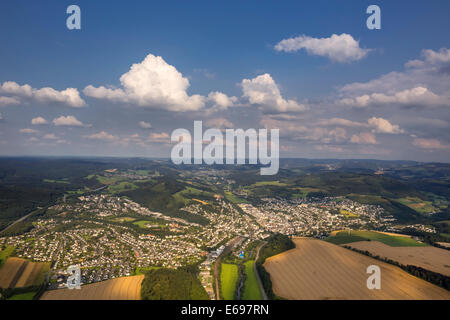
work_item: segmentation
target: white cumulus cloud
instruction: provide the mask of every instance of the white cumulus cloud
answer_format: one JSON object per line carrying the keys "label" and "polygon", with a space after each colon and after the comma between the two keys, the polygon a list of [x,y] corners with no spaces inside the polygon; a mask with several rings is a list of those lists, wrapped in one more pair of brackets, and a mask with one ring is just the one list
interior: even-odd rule
{"label": "white cumulus cloud", "polygon": [[411,89],[407,89],[390,95],[383,93],[373,93],[351,98],[345,98],[340,100],[340,104],[352,107],[367,107],[373,105],[389,105],[393,104],[407,106],[426,106],[430,107],[437,106],[450,106],[450,99],[443,96],[439,96],[428,89],[420,86]]}
{"label": "white cumulus cloud", "polygon": [[356,82],[345,85],[339,89],[341,96],[337,104],[355,107],[365,107],[373,105],[397,105],[409,107],[420,107],[424,109],[431,107],[446,107],[450,106],[450,49],[443,48],[438,51],[428,49],[422,51],[422,58],[408,61],[405,65],[405,70],[392,72],[383,75],[379,77],[366,82]]}
{"label": "white cumulus cloud", "polygon": [[341,118],[332,118],[330,119],[323,119],[318,121],[317,124],[323,126],[336,126],[355,127],[368,127],[367,123],[364,123]]}
{"label": "white cumulus cloud", "polygon": [[213,119],[208,119],[205,123],[206,126],[210,128],[215,128],[219,129],[228,128],[233,128],[233,123],[232,123],[228,120],[224,118],[211,118]]}
{"label": "white cumulus cloud", "polygon": [[93,140],[110,141],[116,141],[118,138],[115,136],[104,131],[103,131],[90,135],[84,136],[85,138]]}
{"label": "white cumulus cloud", "polygon": [[25,129],[20,129],[19,131],[20,133],[33,134],[38,132],[37,130],[29,128],[23,128]]}
{"label": "white cumulus cloud", "polygon": [[310,54],[328,57],[330,60],[338,62],[349,62],[363,59],[369,53],[370,49],[364,49],[359,46],[359,41],[356,41],[351,35],[343,33],[339,35],[334,34],[327,38],[315,38],[303,35],[294,38],[284,39],[274,46],[276,51],[295,52],[304,49]]}
{"label": "white cumulus cloud", "polygon": [[378,133],[398,134],[404,132],[398,125],[394,125],[389,122],[387,119],[373,117],[368,120],[369,127],[370,125],[373,129],[373,132]]}
{"label": "white cumulus cloud", "polygon": [[10,97],[0,96],[0,106],[2,106],[15,105],[20,104],[20,100],[18,98],[14,97]]}
{"label": "white cumulus cloud", "polygon": [[73,107],[82,107],[86,106],[85,101],[81,98],[78,90],[74,88],[69,88],[59,91],[49,87],[38,89],[32,88],[29,84],[21,85],[12,81],[6,81],[0,87],[0,93],[9,95],[12,97],[5,97],[9,98],[10,104],[16,104],[20,103],[21,99],[26,99],[42,103],[58,103]]}
{"label": "white cumulus cloud", "polygon": [[209,101],[213,103],[213,108],[222,109],[226,109],[233,106],[237,103],[238,99],[234,96],[230,97],[225,94],[221,92],[215,91],[216,92],[211,92],[208,94],[207,101]]}
{"label": "white cumulus cloud", "polygon": [[148,107],[162,109],[166,109],[172,111],[194,111],[203,108],[205,103],[205,97],[198,95],[188,95],[187,90],[190,85],[189,80],[182,75],[175,67],[167,63],[162,57],[149,54],[141,63],[133,64],[129,71],[120,77],[121,88],[107,88],[103,86],[97,87],[90,85],[83,90],[84,94],[93,98],[110,100],[110,101],[134,104],[144,107]]}
{"label": "white cumulus cloud", "polygon": [[415,138],[413,141],[413,145],[425,149],[450,149],[450,145],[448,144],[442,144],[439,140],[435,139],[429,139],[419,138]]}
{"label": "white cumulus cloud", "polygon": [[153,126],[149,123],[144,121],[140,121],[139,124],[140,127],[144,129],[151,129],[152,127]]}
{"label": "white cumulus cloud", "polygon": [[46,134],[42,137],[45,139],[50,140],[59,140],[58,136],[57,138],[55,134],[51,133],[50,134]]}
{"label": "white cumulus cloud", "polygon": [[45,118],[41,117],[36,117],[31,120],[31,124],[34,125],[44,125],[48,124],[48,122]]}
{"label": "white cumulus cloud", "polygon": [[243,79],[241,83],[243,91],[243,97],[248,99],[249,103],[258,106],[263,110],[267,112],[296,112],[303,111],[307,109],[305,105],[299,103],[294,100],[287,100],[282,97],[278,86],[273,79],[270,74],[267,73],[251,79]]}
{"label": "white cumulus cloud", "polygon": [[375,137],[372,133],[364,132],[363,133],[357,134],[352,135],[351,139],[350,140],[351,143],[360,144],[377,144],[376,138]]}
{"label": "white cumulus cloud", "polygon": [[164,132],[160,132],[162,133],[153,133],[149,135],[148,140],[149,142],[156,143],[170,143],[170,138],[168,134]]}
{"label": "white cumulus cloud", "polygon": [[61,116],[53,120],[53,124],[56,126],[83,126],[83,123],[80,121],[75,117],[71,115],[67,116]]}

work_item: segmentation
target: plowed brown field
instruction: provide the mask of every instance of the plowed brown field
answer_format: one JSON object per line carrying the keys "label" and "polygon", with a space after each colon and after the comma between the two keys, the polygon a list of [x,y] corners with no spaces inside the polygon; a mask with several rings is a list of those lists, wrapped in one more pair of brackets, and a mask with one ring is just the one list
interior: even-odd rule
{"label": "plowed brown field", "polygon": [[404,265],[412,265],[416,266],[445,275],[450,276],[450,251],[430,246],[424,247],[392,247],[377,241],[363,241],[359,242],[353,242],[346,245],[350,246],[359,250],[368,251],[373,254],[381,257],[385,257],[398,262]]}
{"label": "plowed brown field", "polygon": [[82,286],[80,290],[74,289],[63,289],[46,291],[42,296],[40,300],[140,300],[141,283],[144,278],[143,274],[138,276],[124,277],[91,284]]}
{"label": "plowed brown field", "polygon": [[[274,293],[283,298],[299,300],[306,299],[318,300],[331,299],[369,300],[376,299],[450,299],[450,293],[444,289],[408,274],[399,268],[327,242],[308,238],[294,238],[296,248],[267,259],[264,266],[270,274]],[[370,275],[366,273],[367,267],[371,265],[378,265],[381,270],[381,290],[369,290],[366,285],[367,280]]]}

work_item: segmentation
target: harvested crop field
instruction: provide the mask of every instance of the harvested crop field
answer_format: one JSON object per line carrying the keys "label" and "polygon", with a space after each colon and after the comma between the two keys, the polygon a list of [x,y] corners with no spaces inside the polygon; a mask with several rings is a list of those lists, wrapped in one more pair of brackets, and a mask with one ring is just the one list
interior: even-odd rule
{"label": "harvested crop field", "polygon": [[141,284],[144,278],[144,275],[139,275],[137,276],[124,277],[86,285],[82,286],[80,290],[74,289],[67,289],[51,290],[47,291],[42,295],[41,300],[140,300]]}
{"label": "harvested crop field", "polygon": [[[326,300],[330,299],[351,300],[430,299],[450,299],[450,292],[411,275],[396,267],[330,243],[324,241],[308,238],[294,238],[296,248],[266,259],[264,267],[270,274],[275,294],[286,299],[301,300],[307,299],[314,300]],[[378,265],[381,270],[381,290],[369,290],[366,285],[369,275],[366,271],[369,265]]]}
{"label": "harvested crop field", "polygon": [[22,259],[13,257],[8,259],[0,269],[0,288],[15,288],[26,287],[34,285],[40,285],[44,280],[44,273],[48,271],[49,265],[48,263],[35,263]]}
{"label": "harvested crop field", "polygon": [[369,251],[370,253],[396,261],[404,265],[413,265],[448,276],[450,276],[450,251],[430,246],[426,247],[392,247],[377,241],[362,241],[360,242],[354,242],[347,245],[349,246],[364,251]]}

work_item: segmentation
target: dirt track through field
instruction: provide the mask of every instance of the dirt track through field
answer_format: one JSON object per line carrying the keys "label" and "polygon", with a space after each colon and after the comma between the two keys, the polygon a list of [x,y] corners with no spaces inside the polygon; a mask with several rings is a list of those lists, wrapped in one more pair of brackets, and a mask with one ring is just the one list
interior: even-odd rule
{"label": "dirt track through field", "polygon": [[47,291],[42,295],[41,300],[140,300],[141,283],[144,278],[143,274],[138,276],[124,277],[91,284],[82,286],[80,290],[74,289],[71,290],[67,289],[51,290]]}
{"label": "dirt track through field", "polygon": [[[444,289],[412,276],[399,268],[327,242],[308,238],[294,238],[296,248],[267,259],[264,266],[271,276],[274,293],[284,298],[301,300],[306,299],[318,300],[337,299],[360,299],[364,300],[381,299],[450,299],[450,293]],[[381,290],[368,290],[366,283],[369,276],[366,272],[369,265],[378,265],[381,270]]]}
{"label": "dirt track through field", "polygon": [[398,262],[404,265],[413,265],[448,276],[450,276],[450,251],[430,246],[424,247],[392,247],[377,241],[361,241],[347,244],[347,245],[362,251],[368,251],[373,254],[381,257],[385,257]]}

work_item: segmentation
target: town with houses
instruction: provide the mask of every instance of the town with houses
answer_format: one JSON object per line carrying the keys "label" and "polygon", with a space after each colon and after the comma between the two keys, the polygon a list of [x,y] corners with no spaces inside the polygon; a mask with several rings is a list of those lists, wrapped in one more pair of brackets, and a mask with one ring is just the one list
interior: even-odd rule
{"label": "town with houses", "polygon": [[[92,283],[135,274],[141,270],[154,267],[176,268],[190,264],[199,263],[200,272],[199,277],[209,296],[214,299],[213,280],[214,263],[229,242],[238,236],[245,240],[234,246],[234,253],[244,250],[249,243],[267,238],[272,232],[295,236],[326,237],[332,230],[349,228],[384,229],[388,231],[397,231],[394,218],[384,212],[381,207],[374,205],[364,205],[345,198],[313,198],[290,200],[275,198],[263,198],[259,204],[255,205],[248,203],[234,204],[216,196],[212,209],[201,200],[182,208],[185,212],[205,217],[210,222],[205,226],[150,210],[127,198],[106,194],[78,196],[76,201],[63,202],[48,208],[53,217],[37,219],[29,232],[16,236],[0,237],[0,245],[11,245],[15,247],[17,256],[38,262],[51,262],[50,289],[62,288],[66,286],[67,268],[72,265],[80,265],[83,284]],[[407,227],[434,232],[421,225],[411,225]]]}

